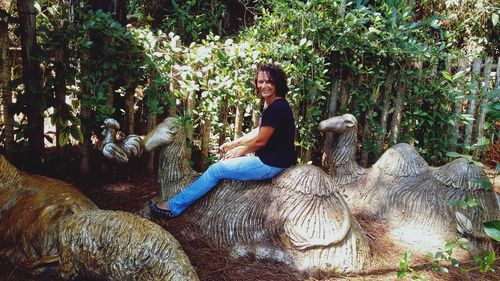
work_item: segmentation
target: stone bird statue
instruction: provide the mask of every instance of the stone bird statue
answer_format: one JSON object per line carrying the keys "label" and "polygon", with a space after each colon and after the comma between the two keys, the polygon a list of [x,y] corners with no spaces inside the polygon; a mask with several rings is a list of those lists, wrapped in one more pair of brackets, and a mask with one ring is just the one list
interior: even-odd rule
{"label": "stone bird statue", "polygon": [[[286,170],[272,180],[260,181],[223,181],[205,196],[187,209],[182,216],[196,227],[201,233],[202,237],[218,247],[229,251],[233,257],[251,256],[285,263],[310,275],[337,272],[351,272],[361,270],[369,265],[370,253],[366,237],[357,221],[352,215],[343,198],[337,191],[331,178],[319,168],[311,165],[300,165]],[[158,176],[161,189],[160,196],[157,200],[170,198],[195,180],[199,175],[190,166],[185,154],[186,140],[186,131],[176,118],[168,117],[144,138],[144,145],[146,152],[161,147]],[[142,212],[148,217],[149,209],[147,205]]]}
{"label": "stone bird statue", "polygon": [[[481,168],[463,159],[457,159],[441,167],[429,167],[426,162],[411,145],[403,143],[397,144],[388,149],[371,168],[362,168],[356,161],[357,135],[357,120],[352,114],[346,114],[326,119],[320,123],[318,129],[323,132],[333,134],[333,143],[330,144],[331,150],[327,152],[328,172],[341,192],[346,196],[346,201],[355,213],[368,213],[386,219],[390,225],[392,237],[399,241],[412,246],[415,250],[432,251],[442,247],[447,242],[454,240],[459,234],[472,242],[471,248],[479,251],[492,249],[492,242],[485,233],[482,227],[483,222],[500,218],[500,214],[496,197],[494,191],[485,189],[478,181],[488,181],[487,177]],[[448,203],[454,200],[467,200],[475,197],[481,208],[462,208]]]}
{"label": "stone bird statue", "polygon": [[189,260],[174,237],[158,225],[137,215],[119,211],[101,210],[74,186],[62,181],[21,171],[13,166],[0,154],[0,256],[7,258],[14,264],[32,272],[39,272],[55,266],[63,280],[73,280],[79,277],[91,277],[97,280],[120,281],[126,280],[149,281],[172,281],[199,280],[196,273]]}
{"label": "stone bird statue", "polygon": [[112,161],[117,163],[122,164],[128,163],[130,159],[134,158],[138,158],[142,156],[143,150],[142,139],[138,135],[132,134],[128,135],[123,139],[118,139],[117,136],[122,132],[119,132],[120,126],[116,120],[112,118],[106,118],[102,127],[104,128],[103,133],[104,138],[100,145],[100,149],[104,157]]}

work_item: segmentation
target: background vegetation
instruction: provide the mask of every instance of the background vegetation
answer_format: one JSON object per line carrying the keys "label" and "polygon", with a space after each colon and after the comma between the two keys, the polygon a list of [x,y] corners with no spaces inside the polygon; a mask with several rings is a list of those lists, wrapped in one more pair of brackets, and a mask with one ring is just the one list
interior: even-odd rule
{"label": "background vegetation", "polygon": [[[256,124],[261,106],[252,86],[256,66],[261,63],[275,62],[283,66],[289,76],[290,99],[297,122],[297,145],[300,151],[300,161],[320,163],[321,152],[328,149],[328,137],[320,136],[315,129],[322,118],[349,112],[359,119],[359,159],[364,166],[369,165],[394,142],[412,143],[429,163],[438,165],[448,161],[447,152],[469,153],[472,146],[484,148],[474,155],[488,162],[498,155],[498,79],[488,77],[496,69],[499,54],[499,7],[491,0],[425,0],[416,2],[399,0],[366,1],[324,0],[299,1],[277,0],[148,1],[136,0],[93,1],[55,0],[3,0],[0,6],[0,90],[2,94],[2,149],[10,158],[26,154],[21,164],[34,169],[58,162],[62,170],[71,161],[80,165],[80,173],[86,174],[99,167],[94,139],[101,138],[101,123],[109,115],[119,120],[125,133],[144,134],[166,116],[177,115],[193,128],[190,137],[194,164],[201,168],[210,163],[216,146],[249,130]],[[478,71],[472,71],[474,57],[483,58]]]}

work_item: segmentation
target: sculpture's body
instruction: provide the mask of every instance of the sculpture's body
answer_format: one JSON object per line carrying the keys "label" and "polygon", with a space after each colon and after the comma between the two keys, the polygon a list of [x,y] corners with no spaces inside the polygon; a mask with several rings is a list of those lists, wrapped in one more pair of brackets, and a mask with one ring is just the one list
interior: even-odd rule
{"label": "sculpture's body", "polygon": [[196,274],[178,243],[170,234],[155,224],[135,215],[122,212],[101,210],[73,186],[62,181],[18,171],[0,155],[0,255],[10,258],[13,263],[22,265],[31,271],[49,264],[58,263],[62,278],[72,279],[80,275],[91,276],[104,280],[198,280]]}
{"label": "sculpture's body", "polygon": [[[416,249],[428,250],[443,246],[445,242],[456,239],[457,235],[462,235],[473,241],[489,240],[482,229],[482,222],[500,218],[497,202],[493,191],[484,189],[480,184],[472,182],[474,179],[487,180],[486,176],[482,170],[463,159],[458,159],[444,166],[436,168],[430,167],[411,145],[401,143],[389,148],[371,168],[365,170],[355,162],[357,121],[351,114],[341,116],[333,117],[320,123],[319,130],[327,132],[333,132],[335,136],[328,156],[329,164],[329,173],[345,195],[349,206],[356,212],[363,212],[377,215],[388,220],[391,226],[393,237],[401,241],[414,245]],[[484,213],[478,208],[463,208],[448,205],[448,200],[465,200],[475,198],[484,209]],[[486,245],[476,245],[480,248]]]}
{"label": "sculpture's body", "polygon": [[[286,170],[271,181],[254,181],[250,182],[224,181],[186,211],[185,218],[199,227],[204,239],[208,239],[218,247],[228,249],[236,256],[254,255],[259,258],[276,260],[287,263],[301,270],[309,272],[331,272],[335,271],[348,272],[362,269],[368,264],[369,251],[366,239],[359,225],[354,219],[341,196],[337,193],[332,180],[319,168],[309,165],[302,165]],[[184,156],[185,146],[185,133],[183,128],[175,124],[175,119],[169,117],[145,138],[144,145],[147,151],[159,146],[165,146],[160,153],[159,172],[162,199],[170,198],[192,182],[199,175],[192,170]]]}

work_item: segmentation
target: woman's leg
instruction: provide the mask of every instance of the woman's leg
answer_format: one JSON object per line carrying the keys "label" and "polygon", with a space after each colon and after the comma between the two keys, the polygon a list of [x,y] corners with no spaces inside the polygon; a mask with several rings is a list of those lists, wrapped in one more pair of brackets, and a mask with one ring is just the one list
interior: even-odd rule
{"label": "woman's leg", "polygon": [[195,201],[212,189],[220,180],[228,179],[233,180],[240,180],[244,181],[251,180],[261,180],[270,178],[282,171],[284,169],[266,165],[257,156],[246,156],[220,161],[210,166],[205,173],[188,187],[168,201],[169,208],[174,215],[178,215],[188,207]]}

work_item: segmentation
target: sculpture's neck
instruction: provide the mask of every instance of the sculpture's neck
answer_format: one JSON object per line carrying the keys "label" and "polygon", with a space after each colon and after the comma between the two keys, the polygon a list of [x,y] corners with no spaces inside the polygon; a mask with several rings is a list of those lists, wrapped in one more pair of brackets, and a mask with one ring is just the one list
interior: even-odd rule
{"label": "sculpture's neck", "polygon": [[102,142],[104,144],[105,144],[113,142],[113,144],[116,140],[116,129],[108,128],[106,131],[106,133]]}
{"label": "sculpture's neck", "polygon": [[183,178],[187,175],[195,173],[189,164],[188,159],[186,159],[185,150],[185,141],[178,141],[166,146],[161,150],[159,158],[160,159],[159,168],[159,177],[162,177],[165,182],[169,182],[171,183],[179,180]]}
{"label": "sculpture's neck", "polygon": [[6,160],[3,155],[0,155],[0,188],[4,187],[9,186],[13,183],[18,179],[20,175],[20,171]]}
{"label": "sculpture's neck", "polygon": [[356,148],[357,142],[356,135],[357,130],[356,126],[349,129],[344,133],[333,138],[332,149],[329,158],[330,173],[339,183],[350,183],[358,179],[364,173],[364,169],[356,163]]}

